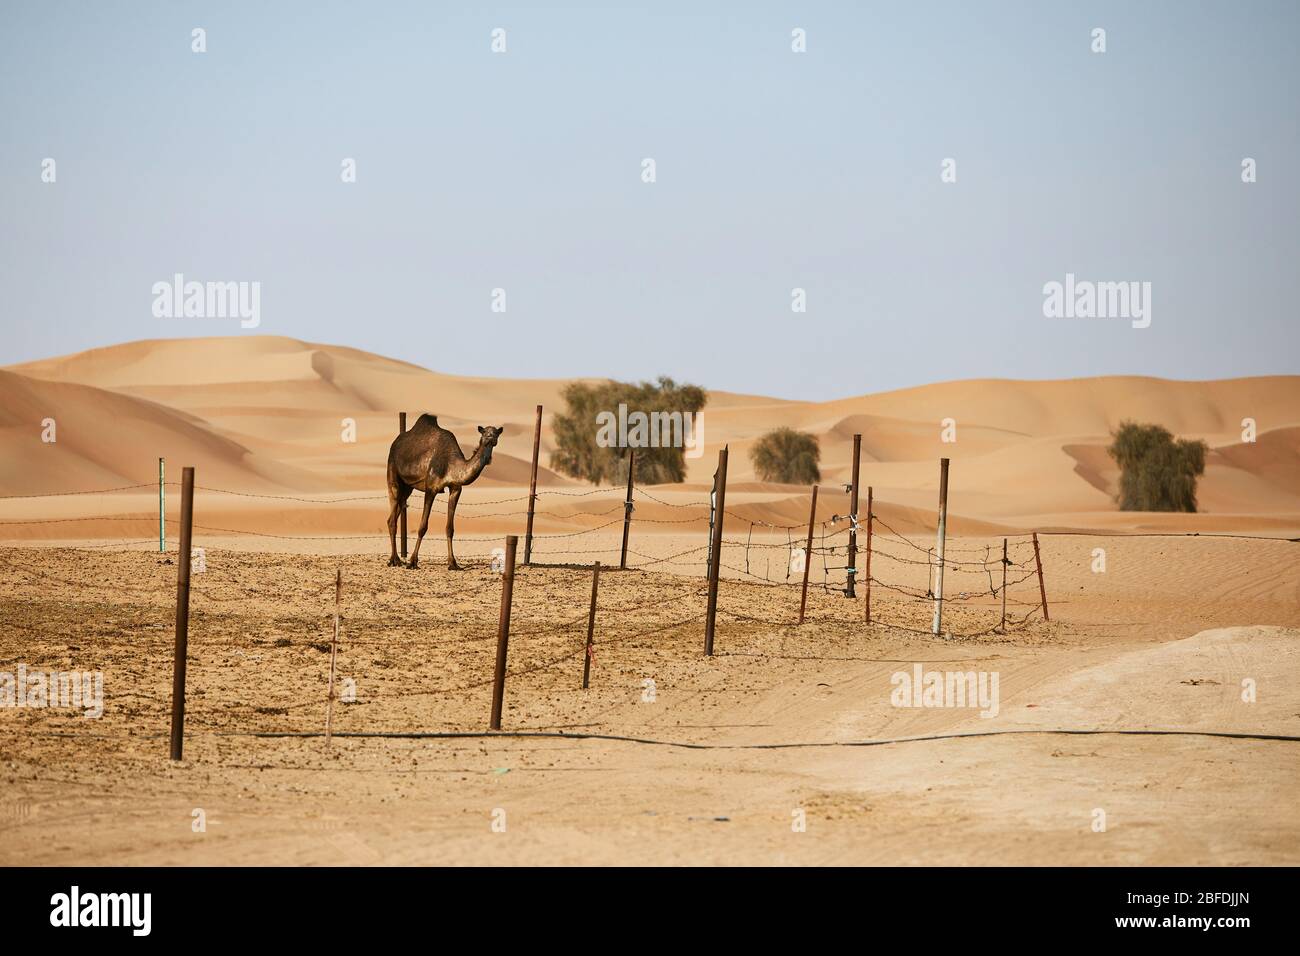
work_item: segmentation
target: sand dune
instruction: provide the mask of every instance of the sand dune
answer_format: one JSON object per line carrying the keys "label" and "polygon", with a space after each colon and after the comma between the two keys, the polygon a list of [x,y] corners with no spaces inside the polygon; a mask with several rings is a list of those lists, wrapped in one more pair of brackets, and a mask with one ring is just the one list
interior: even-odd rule
{"label": "sand dune", "polygon": [[[235,490],[291,489],[308,494],[370,490],[382,495],[384,464],[399,410],[433,413],[471,449],[479,423],[505,426],[500,449],[478,488],[527,485],[535,405],[544,405],[541,487],[582,491],[584,486],[546,468],[552,448],[549,417],[561,407],[565,379],[514,380],[447,375],[356,349],[267,336],[139,341],[20,365],[0,373],[1,493],[63,492],[153,480],[160,454],[175,471],[183,463],[200,467],[205,483]],[[689,461],[683,501],[706,498],[720,444],[730,444],[730,502],[750,519],[785,525],[806,520],[805,489],[757,482],[748,453],[760,435],[781,424],[813,432],[821,441],[824,494],[848,481],[852,434],[862,434],[862,483],[874,486],[878,508],[892,507],[896,520],[913,527],[933,521],[939,457],[950,457],[953,520],[983,534],[1050,521],[1097,527],[1145,521],[1151,516],[1119,515],[1113,500],[1119,474],[1105,450],[1110,430],[1126,419],[1160,423],[1182,437],[1204,438],[1212,447],[1199,495],[1203,515],[1178,517],[1182,527],[1203,528],[1212,515],[1217,527],[1300,527],[1300,375],[1201,382],[1119,377],[1054,381],[963,380],[814,404],[714,391],[706,411],[706,453]],[[53,447],[40,442],[40,421],[56,417],[59,441]],[[1240,424],[1247,416],[1258,422],[1258,441],[1243,444]],[[672,508],[648,504],[637,513],[678,517]],[[941,441],[941,422],[954,419],[957,441]],[[356,441],[344,440],[351,424]]]}
{"label": "sand dune", "polygon": [[[259,455],[243,445],[214,431],[206,422],[187,413],[127,395],[90,386],[47,382],[0,370],[0,483],[6,494],[31,494],[80,490],[157,480],[157,457],[200,467],[207,478],[250,489],[291,488],[314,491],[328,490],[328,482],[320,476]],[[54,420],[53,442],[44,442],[42,421]]]}

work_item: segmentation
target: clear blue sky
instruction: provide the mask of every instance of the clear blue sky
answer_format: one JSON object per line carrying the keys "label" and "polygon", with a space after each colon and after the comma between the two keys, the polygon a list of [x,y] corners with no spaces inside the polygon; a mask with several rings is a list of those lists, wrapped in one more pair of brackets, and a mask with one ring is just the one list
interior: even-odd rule
{"label": "clear blue sky", "polygon": [[[617,4],[5,2],[0,9],[0,364],[148,337],[242,333],[234,320],[155,319],[151,286],[178,271],[193,279],[261,282],[261,332],[350,345],[453,373],[506,376],[674,377],[716,388],[820,399],[960,377],[1048,378],[1117,373],[1189,378],[1300,372],[1300,5],[1294,2],[674,3]],[[1069,272],[1086,279],[1151,281],[1153,323],[1141,331],[1122,321],[1045,319],[1041,286]],[[807,289],[808,313],[790,312],[790,289]],[[507,29],[508,54],[489,51],[492,28]],[[340,183],[342,158],[358,160],[358,183]],[[191,28],[207,29],[207,54],[190,52]],[[507,289],[508,313],[489,311],[492,288]],[[641,158],[657,160],[658,183],[640,182]],[[807,29],[808,53],[790,52],[792,28]],[[957,159],[957,184],[939,182],[944,157]],[[1241,183],[1240,161],[1257,159],[1258,183]],[[1107,29],[1107,53],[1090,52],[1092,28]],[[57,160],[57,184],[40,182],[43,158]]]}

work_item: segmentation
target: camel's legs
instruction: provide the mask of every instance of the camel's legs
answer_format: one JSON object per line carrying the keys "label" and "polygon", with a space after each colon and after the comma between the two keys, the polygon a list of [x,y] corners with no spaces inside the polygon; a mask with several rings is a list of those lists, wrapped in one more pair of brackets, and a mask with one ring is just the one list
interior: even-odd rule
{"label": "camel's legs", "polygon": [[397,476],[395,468],[389,463],[387,481],[390,506],[390,512],[387,523],[390,539],[390,555],[389,566],[398,566],[402,563],[397,552],[396,535],[399,515],[411,493],[412,487],[406,484]]}
{"label": "camel's legs", "polygon": [[418,533],[417,540],[413,549],[407,566],[413,569],[418,567],[418,555],[423,538],[427,530],[432,506],[436,493],[430,493],[426,491],[424,497],[424,503],[421,522]]}
{"label": "camel's legs", "polygon": [[446,538],[447,542],[448,570],[459,570],[460,568],[454,557],[453,545],[455,512],[462,489],[459,485],[451,489],[449,493],[447,509]]}

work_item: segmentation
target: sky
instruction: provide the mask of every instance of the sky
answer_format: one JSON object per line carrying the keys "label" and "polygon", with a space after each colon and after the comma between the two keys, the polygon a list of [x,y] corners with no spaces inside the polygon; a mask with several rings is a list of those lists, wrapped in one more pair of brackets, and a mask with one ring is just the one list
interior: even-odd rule
{"label": "sky", "polygon": [[[1193,379],[1300,373],[1300,3],[1286,2],[544,3],[2,2],[0,20],[0,365],[144,338],[270,334],[361,348],[453,374],[511,377],[675,378],[709,388],[817,400],[963,378],[1056,378],[1124,373]],[[260,283],[259,326],[247,330],[232,316],[156,316],[155,284],[181,273],[188,281]],[[1150,322],[1044,315],[1045,283],[1077,280],[1150,283]],[[194,28],[206,31],[206,53],[192,51]],[[1256,182],[1241,181],[1244,158],[1254,159]],[[343,160],[355,160],[356,182],[343,182]],[[804,289],[806,312],[793,311],[793,289]],[[804,30],[806,52],[792,51],[793,31]],[[506,53],[492,51],[495,29],[504,30]]]}

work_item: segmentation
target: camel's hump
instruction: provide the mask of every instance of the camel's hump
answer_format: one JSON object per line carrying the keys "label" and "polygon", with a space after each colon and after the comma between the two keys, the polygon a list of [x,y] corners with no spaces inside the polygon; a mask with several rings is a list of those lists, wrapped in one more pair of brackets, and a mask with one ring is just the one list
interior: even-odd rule
{"label": "camel's hump", "polygon": [[422,413],[417,420],[415,425],[435,426],[435,428],[438,424],[436,416],[428,413]]}

